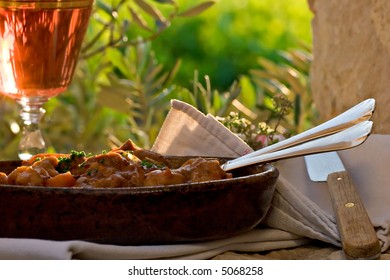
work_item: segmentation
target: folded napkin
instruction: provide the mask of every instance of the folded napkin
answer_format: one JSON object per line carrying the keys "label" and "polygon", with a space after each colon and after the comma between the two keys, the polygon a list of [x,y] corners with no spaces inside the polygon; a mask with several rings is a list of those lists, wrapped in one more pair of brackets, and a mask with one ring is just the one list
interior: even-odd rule
{"label": "folded napkin", "polygon": [[[0,238],[0,259],[164,259],[208,259],[227,251],[248,252],[258,252],[300,246],[308,243],[314,239],[323,241],[336,246],[341,246],[328,191],[325,183],[314,183],[309,180],[306,172],[303,158],[294,158],[277,162],[276,165],[280,173],[271,207],[266,217],[258,227],[246,233],[220,240],[187,244],[148,246],[119,246],[78,241],[58,241],[27,239]],[[175,100],[152,149],[167,155],[192,155],[236,157],[252,151],[243,141],[228,130],[211,115],[206,116],[188,104]],[[387,148],[390,143],[390,135],[371,135],[365,143],[353,149],[339,152],[359,192],[376,229],[383,251],[390,247],[390,212],[386,209],[390,202],[390,177],[386,168],[390,163],[390,152]]]}

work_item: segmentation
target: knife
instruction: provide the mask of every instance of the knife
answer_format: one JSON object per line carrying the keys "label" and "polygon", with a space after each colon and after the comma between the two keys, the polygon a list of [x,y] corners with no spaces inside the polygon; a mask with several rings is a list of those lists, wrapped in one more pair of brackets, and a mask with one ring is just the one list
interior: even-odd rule
{"label": "knife", "polygon": [[343,249],[347,259],[379,259],[381,252],[381,248],[374,228],[362,202],[337,152],[329,152],[325,153],[315,154],[305,156],[305,160],[308,173],[311,180],[316,182],[323,181],[327,182],[329,188],[332,204],[336,217],[336,221],[340,236]]}

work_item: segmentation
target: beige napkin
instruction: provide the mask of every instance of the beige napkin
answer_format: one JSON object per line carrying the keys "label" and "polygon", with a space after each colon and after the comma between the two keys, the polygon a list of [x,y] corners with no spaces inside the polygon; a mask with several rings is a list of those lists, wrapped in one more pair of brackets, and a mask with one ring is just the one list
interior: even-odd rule
{"label": "beige napkin", "polygon": [[[300,246],[317,239],[340,247],[339,237],[327,189],[326,183],[314,183],[309,180],[305,168],[303,158],[294,158],[278,162],[277,167],[280,173],[271,207],[264,221],[256,228],[246,233],[220,240],[190,244],[147,246],[119,246],[99,244],[74,240],[61,242],[45,240],[0,238],[0,259],[170,259],[206,259],[227,251],[256,252]],[[234,157],[247,153],[250,149],[244,142],[231,133],[212,116],[206,116],[188,104],[178,101],[172,101],[172,106],[152,150],[169,155],[196,155]],[[371,135],[365,143],[356,148],[339,152],[352,177],[377,231],[383,251],[390,247],[390,213],[387,209],[390,204],[390,177],[386,167],[390,165],[390,135]]]}

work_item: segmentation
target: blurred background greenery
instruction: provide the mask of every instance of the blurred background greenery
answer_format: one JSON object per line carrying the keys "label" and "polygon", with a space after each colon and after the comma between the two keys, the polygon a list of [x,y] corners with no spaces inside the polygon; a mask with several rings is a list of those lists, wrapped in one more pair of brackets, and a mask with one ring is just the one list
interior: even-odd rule
{"label": "blurred background greenery", "polygon": [[[180,0],[96,0],[94,12],[90,22],[82,53],[71,85],[66,92],[52,99],[45,105],[46,113],[43,120],[43,127],[52,152],[67,152],[75,150],[98,153],[116,146],[130,138],[138,145],[145,148],[151,147],[170,107],[170,99],[179,99],[194,105],[202,111],[220,117],[221,121],[255,148],[261,148],[265,141],[256,141],[258,134],[265,134],[272,141],[297,133],[313,125],[317,114],[311,100],[309,72],[311,61],[311,14],[306,0],[239,0],[198,1]],[[18,109],[12,100],[2,98],[0,104],[0,156],[2,160],[17,158],[17,147],[21,123],[18,117]]]}
{"label": "blurred background greenery", "polygon": [[[218,0],[216,4],[200,15],[190,19],[180,18],[165,32],[153,42],[159,61],[171,68],[176,57],[182,59],[181,72],[177,75],[179,83],[189,87],[191,75],[198,68],[200,76],[209,75],[215,87],[221,89],[227,89],[238,76],[248,73],[248,70],[256,66],[254,62],[261,56],[276,61],[281,62],[279,51],[300,48],[302,44],[311,45],[311,37],[310,22],[312,15],[308,7],[307,0],[288,1],[278,0],[242,0],[238,1],[224,0]],[[185,8],[195,1],[179,1],[185,3]]]}

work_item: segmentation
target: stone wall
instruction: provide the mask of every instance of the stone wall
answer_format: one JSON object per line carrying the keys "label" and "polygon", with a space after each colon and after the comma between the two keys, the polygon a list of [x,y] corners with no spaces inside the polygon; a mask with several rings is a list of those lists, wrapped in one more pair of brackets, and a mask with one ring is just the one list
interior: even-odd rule
{"label": "stone wall", "polygon": [[308,0],[310,7],[314,14],[312,23],[313,37],[313,49],[314,59],[312,67],[312,88],[314,101],[320,113],[322,121],[329,119],[363,100],[371,97],[376,99],[376,108],[373,118],[374,124],[373,133],[390,134],[390,0]]}

